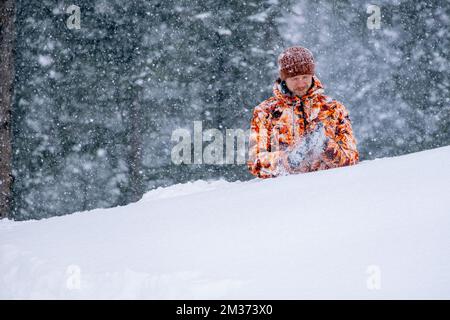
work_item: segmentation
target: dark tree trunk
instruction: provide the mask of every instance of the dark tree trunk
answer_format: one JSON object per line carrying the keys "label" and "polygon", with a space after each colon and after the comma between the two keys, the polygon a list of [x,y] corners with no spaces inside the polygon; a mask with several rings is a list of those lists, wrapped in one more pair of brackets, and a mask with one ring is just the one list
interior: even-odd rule
{"label": "dark tree trunk", "polygon": [[142,148],[143,144],[142,137],[142,115],[140,103],[137,98],[131,103],[130,118],[130,177],[130,181],[131,201],[134,202],[140,200],[144,192],[143,185],[142,155]]}
{"label": "dark tree trunk", "polygon": [[14,71],[14,48],[15,32],[14,28],[15,10],[15,0],[1,0],[0,3],[0,218],[4,218],[9,216],[11,211],[11,204],[12,194],[11,190],[13,181],[12,170],[11,121],[11,113],[13,93]]}

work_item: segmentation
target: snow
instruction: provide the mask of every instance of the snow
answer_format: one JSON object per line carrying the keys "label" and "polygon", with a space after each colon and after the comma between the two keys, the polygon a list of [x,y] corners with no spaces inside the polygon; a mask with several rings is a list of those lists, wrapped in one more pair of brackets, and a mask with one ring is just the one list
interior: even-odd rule
{"label": "snow", "polygon": [[224,28],[221,28],[217,29],[218,34],[221,35],[227,35],[227,36],[232,34],[232,31],[228,29]]}
{"label": "snow", "polygon": [[250,16],[247,18],[252,21],[262,22],[266,22],[268,16],[267,12],[264,11]]}
{"label": "snow", "polygon": [[44,66],[48,66],[51,65],[53,63],[53,59],[49,56],[39,55],[38,60],[38,61],[40,65],[46,67]]}
{"label": "snow", "polygon": [[194,16],[194,18],[199,19],[205,19],[211,17],[211,12],[205,12],[198,14]]}
{"label": "snow", "polygon": [[256,179],[244,182],[200,181],[150,191],[137,203],[109,209],[100,209],[37,221],[0,221],[0,298],[85,298],[232,299],[357,298],[361,299],[412,298],[450,298],[450,210],[448,204],[450,189],[450,146],[398,157],[364,161],[356,166],[266,180]]}

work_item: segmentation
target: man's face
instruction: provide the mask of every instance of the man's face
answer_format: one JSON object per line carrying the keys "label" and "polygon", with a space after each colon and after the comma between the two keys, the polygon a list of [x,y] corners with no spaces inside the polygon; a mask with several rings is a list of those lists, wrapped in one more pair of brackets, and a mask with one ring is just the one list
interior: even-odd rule
{"label": "man's face", "polygon": [[295,95],[302,97],[301,96],[305,95],[309,88],[310,88],[312,81],[312,75],[298,75],[298,76],[287,78],[286,81],[287,86],[291,92],[292,91]]}

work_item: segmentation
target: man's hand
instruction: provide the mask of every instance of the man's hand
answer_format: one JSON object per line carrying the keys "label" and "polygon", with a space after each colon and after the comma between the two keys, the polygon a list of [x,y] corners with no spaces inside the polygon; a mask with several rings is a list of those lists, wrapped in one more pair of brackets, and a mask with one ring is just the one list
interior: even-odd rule
{"label": "man's hand", "polygon": [[325,134],[323,123],[319,122],[314,130],[304,135],[301,140],[292,147],[288,152],[287,160],[289,165],[293,170],[297,169],[301,170],[302,168],[307,167],[315,160],[319,159],[321,155],[326,147],[328,143],[329,139]]}

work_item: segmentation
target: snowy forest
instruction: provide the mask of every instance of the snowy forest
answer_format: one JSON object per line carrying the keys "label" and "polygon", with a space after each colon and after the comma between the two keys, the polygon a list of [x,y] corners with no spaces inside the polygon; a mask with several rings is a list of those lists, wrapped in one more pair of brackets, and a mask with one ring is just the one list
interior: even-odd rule
{"label": "snowy forest", "polygon": [[[316,74],[324,85],[326,93],[344,104],[349,111],[361,160],[395,156],[450,145],[450,2],[446,0],[343,1],[331,0],[310,1],[304,0],[221,1],[213,0],[88,0],[2,0],[0,4],[0,81],[0,209],[2,217],[18,220],[38,219],[81,211],[119,206],[138,201],[149,190],[182,182],[223,178],[229,181],[246,181],[254,178],[239,159],[239,137],[228,139],[228,129],[248,131],[254,107],[271,95],[273,84],[278,75],[277,57],[286,47],[300,45],[311,49],[316,60]],[[192,155],[208,151],[208,145],[218,141],[224,150],[215,151],[217,163],[173,162],[172,153],[180,137],[175,132],[189,132]],[[199,142],[194,130],[199,125],[203,134]]]}

